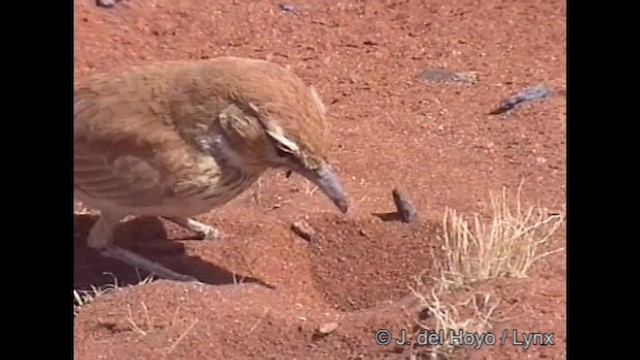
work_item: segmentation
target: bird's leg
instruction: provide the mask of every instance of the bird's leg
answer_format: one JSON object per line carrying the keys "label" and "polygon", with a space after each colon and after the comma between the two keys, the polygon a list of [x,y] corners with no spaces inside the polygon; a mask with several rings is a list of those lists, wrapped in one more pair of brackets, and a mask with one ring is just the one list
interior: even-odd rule
{"label": "bird's leg", "polygon": [[215,228],[209,225],[204,224],[193,219],[188,217],[163,217],[163,218],[181,226],[203,237],[203,240],[214,240],[219,239],[221,235],[219,231]]}
{"label": "bird's leg", "polygon": [[143,270],[169,280],[191,282],[196,282],[198,281],[195,277],[179,274],[159,264],[151,261],[128,250],[118,247],[113,244],[113,231],[118,222],[124,217],[102,212],[100,217],[91,230],[87,240],[88,246],[100,252],[102,256],[112,258],[123,262],[129,265]]}
{"label": "bird's leg", "polygon": [[128,250],[115,246],[110,246],[102,251],[102,255],[108,257],[121,261],[130,265],[146,271],[150,273],[169,280],[185,282],[199,282],[199,280],[194,277],[177,273],[157,263],[151,261]]}

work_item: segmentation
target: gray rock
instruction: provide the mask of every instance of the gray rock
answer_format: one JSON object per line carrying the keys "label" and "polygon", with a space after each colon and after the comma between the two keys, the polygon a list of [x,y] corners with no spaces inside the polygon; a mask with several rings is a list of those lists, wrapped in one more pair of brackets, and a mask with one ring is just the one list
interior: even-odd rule
{"label": "gray rock", "polygon": [[471,83],[475,83],[477,80],[477,73],[472,71],[464,72],[456,72],[448,70],[442,69],[426,69],[418,76],[420,80],[424,81],[435,82],[450,82]]}
{"label": "gray rock", "polygon": [[522,104],[529,102],[542,100],[547,98],[551,95],[551,91],[544,85],[539,85],[531,87],[525,89],[520,92],[501,101],[498,107],[494,110],[489,113],[491,114],[501,114],[516,108]]}

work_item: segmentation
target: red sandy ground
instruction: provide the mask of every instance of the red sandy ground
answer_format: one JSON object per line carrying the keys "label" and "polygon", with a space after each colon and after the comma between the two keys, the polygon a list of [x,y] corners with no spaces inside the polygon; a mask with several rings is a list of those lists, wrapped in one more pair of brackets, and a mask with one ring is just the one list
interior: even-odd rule
{"label": "red sandy ground", "polygon": [[[195,276],[215,287],[180,284],[160,280],[109,293],[80,308],[75,321],[75,357],[83,359],[409,359],[409,349],[375,345],[373,335],[376,329],[411,329],[416,314],[407,309],[413,277],[431,266],[437,245],[436,232],[446,206],[467,213],[488,211],[488,190],[513,189],[525,178],[524,198],[527,204],[540,203],[551,210],[564,211],[565,185],[565,99],[561,94],[565,88],[565,1],[449,0],[290,1],[302,14],[283,13],[273,1],[180,0],[122,1],[111,9],[98,8],[92,0],[75,0],[75,74],[78,79],[96,72],[118,71],[134,64],[163,59],[192,59],[229,55],[267,58],[290,67],[307,82],[317,87],[329,108],[334,137],[333,156],[355,208],[349,216],[341,216],[320,192],[310,193],[311,186],[299,177],[272,172],[242,198],[199,219],[223,230],[226,239],[214,243],[188,239],[189,232],[159,220],[134,219],[117,230],[118,243],[178,271]],[[558,253],[536,264],[526,279],[506,279],[483,284],[503,300],[497,314],[505,318],[493,331],[554,332],[555,346],[535,346],[526,351],[513,346],[461,350],[458,355],[468,359],[565,358],[565,253]],[[112,272],[121,285],[140,282],[135,270],[115,261],[106,260],[87,248],[84,240],[95,218],[85,215],[76,218],[74,279],[76,290],[113,283]],[[540,82],[548,85],[555,94],[546,101],[525,106],[507,118],[487,114],[505,97]],[[395,186],[408,193],[420,211],[420,224],[384,222],[371,214],[394,211],[390,193]],[[427,67],[479,73],[477,84],[429,83],[418,80],[417,75]],[[318,234],[310,243],[291,233],[290,223],[306,218]],[[339,328],[322,338],[314,335],[319,325],[335,321]],[[552,247],[564,247],[564,234],[553,239]],[[128,313],[145,333],[134,332]]]}

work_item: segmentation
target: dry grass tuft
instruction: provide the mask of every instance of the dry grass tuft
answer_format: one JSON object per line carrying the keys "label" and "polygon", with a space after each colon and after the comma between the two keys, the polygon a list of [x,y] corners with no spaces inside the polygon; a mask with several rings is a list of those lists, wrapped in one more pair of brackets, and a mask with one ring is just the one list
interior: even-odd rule
{"label": "dry grass tuft", "polygon": [[[465,301],[454,304],[449,304],[442,300],[442,296],[446,296],[448,292],[446,285],[441,283],[437,288],[430,291],[419,291],[411,289],[413,293],[418,299],[422,307],[428,311],[429,323],[418,321],[418,333],[426,330],[430,333],[439,334],[438,343],[426,348],[417,343],[418,339],[414,340],[413,357],[421,353],[427,353],[431,359],[448,358],[457,347],[464,345],[457,342],[456,337],[463,333],[485,334],[490,331],[495,320],[494,312],[500,303],[500,299],[495,299],[488,293],[469,295]],[[420,282],[418,289],[424,288],[424,284]]]}
{"label": "dry grass tuft", "polygon": [[485,221],[477,214],[473,216],[471,223],[462,215],[451,209],[446,209],[443,221],[442,248],[447,259],[442,269],[443,282],[456,286],[462,286],[481,280],[502,277],[524,278],[532,265],[537,261],[549,255],[564,250],[564,247],[540,253],[541,248],[562,225],[564,218],[561,214],[549,214],[546,209],[531,206],[524,211],[521,200],[521,184],[518,188],[515,209],[510,208],[505,188],[500,195],[490,193],[491,204],[493,214],[490,222]]}
{"label": "dry grass tuft", "polygon": [[[113,274],[109,273],[105,273],[105,275],[111,275],[113,278],[113,283],[105,285],[101,287],[97,287],[92,284],[88,290],[73,290],[74,302],[74,316],[77,316],[78,312],[80,308],[90,303],[100,296],[101,296],[115,290],[121,289],[116,278]],[[153,280],[153,276],[148,277],[140,280],[139,284],[144,284],[149,283]]]}
{"label": "dry grass tuft", "polygon": [[74,302],[74,316],[77,316],[79,309],[94,300],[98,297],[114,289],[116,286],[109,285],[99,288],[92,285],[89,290],[73,290]]}
{"label": "dry grass tuft", "polygon": [[133,313],[130,305],[127,305],[127,317],[126,319],[130,326],[132,331],[133,331],[141,336],[145,336],[154,328],[154,324],[152,323],[148,308],[144,302],[140,302],[141,307],[144,318],[144,329],[135,321]]}
{"label": "dry grass tuft", "polygon": [[[484,221],[480,215],[474,215],[470,221],[464,216],[451,209],[446,210],[443,218],[442,247],[444,261],[436,264],[439,274],[435,277],[431,287],[424,282],[422,276],[417,276],[417,290],[411,289],[429,315],[429,323],[418,322],[419,329],[438,332],[442,330],[443,336],[440,343],[427,349],[420,349],[421,356],[427,351],[430,358],[437,359],[448,356],[460,345],[451,341],[451,332],[478,333],[485,333],[490,330],[492,323],[498,319],[492,317],[501,300],[492,298],[489,294],[473,295],[468,300],[458,304],[445,304],[442,300],[461,288],[469,286],[478,281],[502,277],[524,278],[534,263],[543,258],[565,249],[561,248],[547,251],[541,250],[564,222],[564,216],[557,214],[551,214],[545,209],[532,206],[524,209],[521,199],[522,182],[517,191],[514,209],[509,204],[506,188],[498,195],[490,193],[492,216],[489,221]],[[419,353],[414,351],[413,358]]]}

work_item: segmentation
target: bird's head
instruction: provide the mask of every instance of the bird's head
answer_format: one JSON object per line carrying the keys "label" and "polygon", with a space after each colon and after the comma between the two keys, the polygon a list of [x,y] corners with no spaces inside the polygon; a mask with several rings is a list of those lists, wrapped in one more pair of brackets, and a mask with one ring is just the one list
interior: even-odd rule
{"label": "bird's head", "polygon": [[234,152],[241,156],[247,166],[256,166],[265,165],[270,168],[281,168],[288,172],[295,172],[309,180],[321,189],[343,213],[347,213],[349,206],[346,193],[328,157],[328,132],[324,106],[315,88],[306,86],[300,79],[284,68],[267,62],[257,62],[263,67],[250,71],[254,68],[245,69],[240,81],[233,94],[234,102],[220,116],[221,124],[231,145],[242,144],[234,147]]}
{"label": "bird's head", "polygon": [[345,192],[338,177],[333,168],[327,154],[327,149],[329,145],[326,140],[327,133],[324,116],[324,108],[315,92],[311,87],[310,92],[315,109],[307,109],[304,120],[293,123],[282,121],[264,121],[263,125],[270,144],[266,153],[269,163],[274,167],[284,168],[288,173],[294,172],[301,175],[313,183],[324,192],[343,213],[347,213],[348,205]]}

